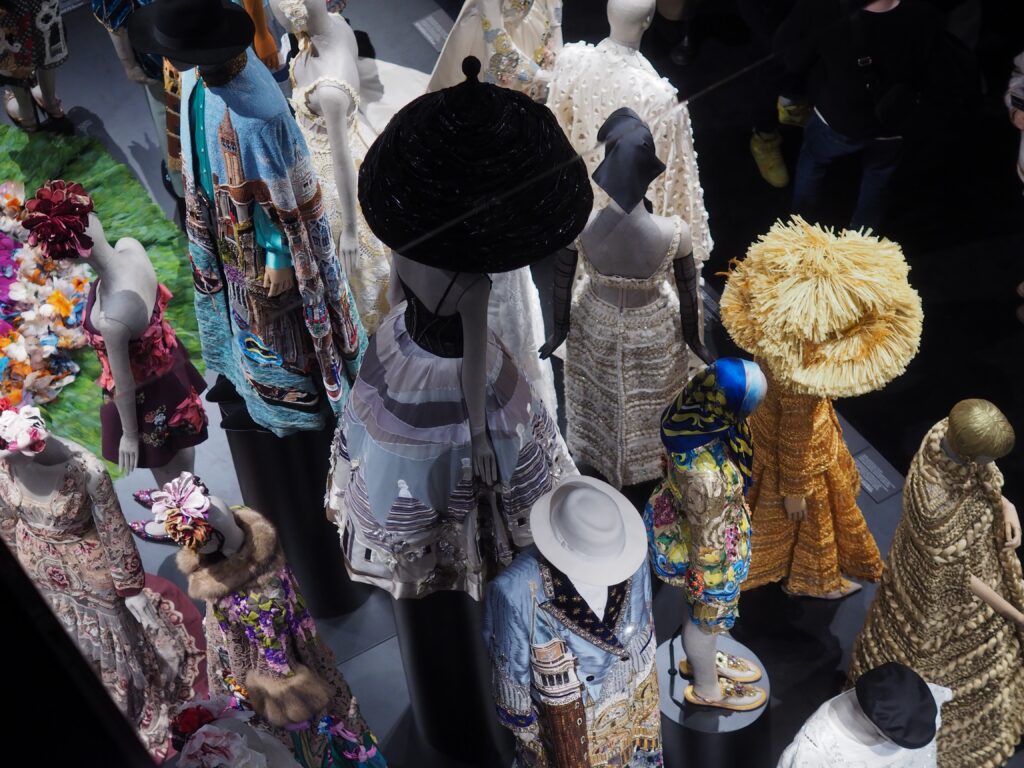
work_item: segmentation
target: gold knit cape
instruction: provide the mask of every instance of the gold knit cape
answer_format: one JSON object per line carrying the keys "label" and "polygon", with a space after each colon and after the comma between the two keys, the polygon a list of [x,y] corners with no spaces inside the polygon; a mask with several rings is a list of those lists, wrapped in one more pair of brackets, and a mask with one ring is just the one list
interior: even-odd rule
{"label": "gold knit cape", "polygon": [[975,575],[1019,609],[1024,609],[1024,582],[1020,563],[1013,551],[1004,549],[1003,521],[999,503],[1003,479],[995,465],[956,464],[941,447],[948,423],[944,419],[927,434],[907,476],[903,497],[904,511],[896,531],[885,572],[852,656],[850,680],[888,661],[897,661],[915,669],[924,679],[953,689],[953,700],[942,707],[942,726],[938,734],[939,768],[995,768],[1005,763],[1024,734],[1024,656],[1020,629],[975,597],[969,588],[970,575]]}
{"label": "gold knit cape", "polygon": [[854,396],[877,390],[902,373],[918,351],[923,317],[920,297],[908,282],[909,267],[897,243],[860,232],[827,230],[794,216],[788,223],[780,221],[748,249],[746,257],[731,273],[721,300],[721,319],[729,334],[742,349],[765,361],[778,380],[791,392],[829,398]]}

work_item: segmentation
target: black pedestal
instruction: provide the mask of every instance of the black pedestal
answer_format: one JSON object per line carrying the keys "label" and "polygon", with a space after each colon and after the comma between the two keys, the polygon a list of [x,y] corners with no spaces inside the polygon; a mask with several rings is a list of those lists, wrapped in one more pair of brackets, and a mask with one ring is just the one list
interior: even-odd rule
{"label": "black pedestal", "polygon": [[419,599],[401,599],[393,602],[396,627],[414,718],[421,737],[438,751],[478,768],[498,768],[511,764],[512,734],[499,726],[496,717],[490,679],[490,662],[482,637],[481,604],[460,592],[441,592]]}
{"label": "black pedestal", "polygon": [[332,436],[330,427],[318,432],[300,432],[280,439],[270,432],[256,431],[227,432],[227,438],[244,503],[263,514],[275,524],[286,556],[295,574],[310,612],[317,618],[328,618],[351,612],[368,598],[371,587],[351,582],[345,570],[337,529],[325,516],[324,499],[329,467]]}

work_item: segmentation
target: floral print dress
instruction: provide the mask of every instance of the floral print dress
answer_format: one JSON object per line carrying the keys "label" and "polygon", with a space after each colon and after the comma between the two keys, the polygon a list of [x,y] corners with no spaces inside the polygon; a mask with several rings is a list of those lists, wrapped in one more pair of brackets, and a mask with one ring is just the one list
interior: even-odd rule
{"label": "floral print dress", "polygon": [[[144,587],[145,576],[135,542],[120,509],[109,475],[100,460],[78,447],[67,464],[57,493],[42,501],[24,492],[6,462],[0,462],[0,532],[5,543],[14,550],[21,564],[122,712],[138,730],[141,738],[154,757],[161,760],[167,753],[170,710],[195,697],[193,686],[200,672],[202,654],[184,627],[181,613],[167,600]],[[125,605],[125,598],[144,592],[153,604],[158,617],[158,630],[144,630]]]}
{"label": "floral print dress", "polygon": [[[140,337],[131,341],[129,348],[130,363],[136,384],[137,422],[140,435],[138,467],[163,467],[181,450],[205,441],[207,437],[207,419],[200,395],[206,388],[206,382],[190,361],[188,353],[165,318],[165,312],[172,295],[165,286],[159,285],[149,325]],[[83,328],[102,365],[102,374],[98,382],[104,392],[104,402],[100,411],[103,457],[114,464],[118,461],[120,440],[123,434],[121,420],[114,401],[114,381],[103,336],[96,329],[91,321],[99,283],[95,281],[90,287],[83,320]]]}
{"label": "floral print dress", "polygon": [[319,640],[316,628],[281,549],[273,525],[258,513],[245,507],[234,507],[235,520],[244,535],[244,545],[234,554],[212,561],[186,548],[176,557],[179,568],[188,576],[190,597],[207,602],[205,625],[211,693],[233,695],[241,706],[257,712],[252,724],[269,729],[290,749],[302,768],[352,768],[359,766],[386,768],[386,763],[329,648]]}
{"label": "floral print dress", "polygon": [[644,519],[647,527],[653,570],[663,581],[685,588],[692,622],[708,633],[729,631],[735,623],[741,586],[749,571],[751,526],[745,499],[743,478],[720,439],[683,454],[675,454],[665,479],[652,495],[645,508]]}

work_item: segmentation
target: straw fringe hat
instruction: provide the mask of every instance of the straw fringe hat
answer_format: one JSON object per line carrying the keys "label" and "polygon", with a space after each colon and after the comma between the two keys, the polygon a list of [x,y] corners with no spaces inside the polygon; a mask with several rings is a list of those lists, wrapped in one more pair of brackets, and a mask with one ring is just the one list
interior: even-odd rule
{"label": "straw fringe hat", "polygon": [[909,267],[897,243],[868,234],[845,230],[838,234],[794,217],[787,223],[780,221],[749,248],[745,259],[730,273],[721,301],[721,319],[730,336],[742,349],[765,361],[776,379],[794,393],[832,399],[859,395],[880,389],[904,371],[919,349],[923,317],[920,297],[908,282]]}

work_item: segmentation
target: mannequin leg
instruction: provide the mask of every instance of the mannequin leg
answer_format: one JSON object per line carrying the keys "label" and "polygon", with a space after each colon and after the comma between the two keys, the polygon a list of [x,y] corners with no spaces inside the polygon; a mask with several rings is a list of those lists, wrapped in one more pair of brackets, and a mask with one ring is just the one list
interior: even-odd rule
{"label": "mannequin leg", "polygon": [[717,636],[706,632],[687,619],[684,624],[682,640],[684,651],[694,675],[694,688],[698,696],[707,701],[719,701],[723,696],[719,683],[716,663],[717,643]]}
{"label": "mannequin leg", "polygon": [[63,112],[61,104],[56,94],[56,68],[50,68],[48,69],[39,69],[36,73],[38,84],[38,96],[45,111],[53,117],[59,117],[63,116]]}
{"label": "mannequin leg", "polygon": [[195,450],[193,446],[180,450],[164,467],[154,467],[150,469],[158,488],[179,476],[181,472],[193,473],[195,464]]}
{"label": "mannequin leg", "polygon": [[13,121],[26,128],[33,130],[37,127],[38,123],[33,107],[33,102],[30,92],[25,88],[10,85],[9,90],[13,98],[4,105]]}

